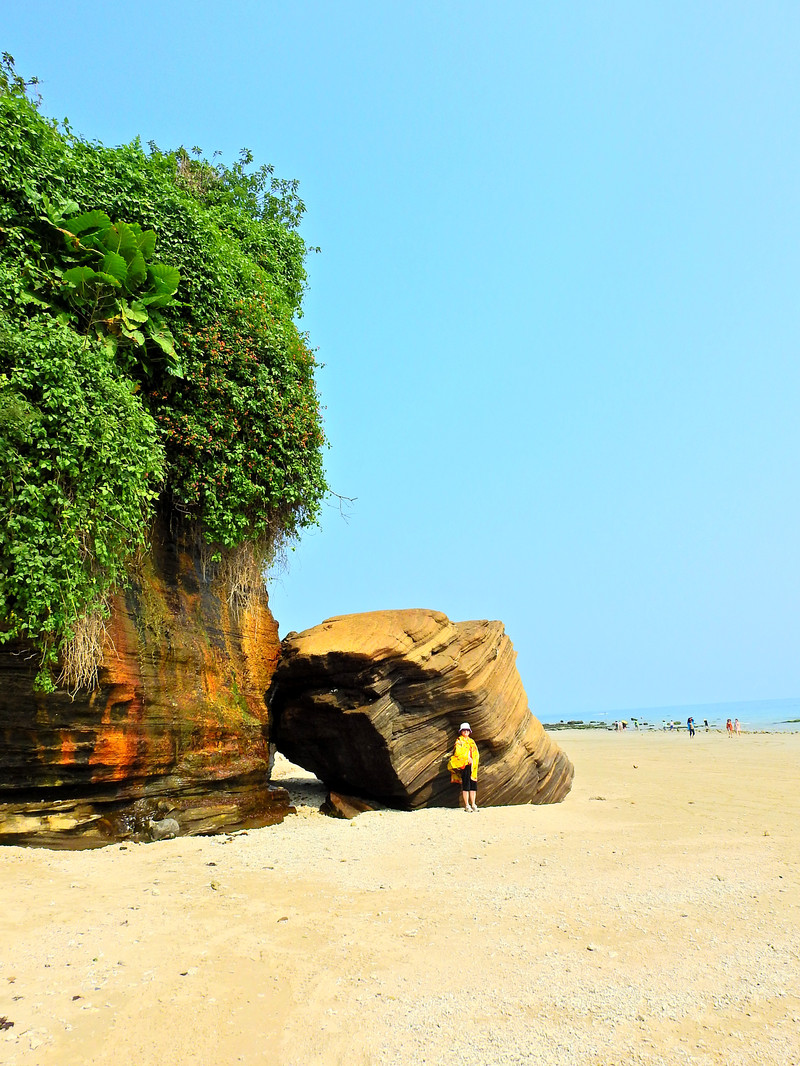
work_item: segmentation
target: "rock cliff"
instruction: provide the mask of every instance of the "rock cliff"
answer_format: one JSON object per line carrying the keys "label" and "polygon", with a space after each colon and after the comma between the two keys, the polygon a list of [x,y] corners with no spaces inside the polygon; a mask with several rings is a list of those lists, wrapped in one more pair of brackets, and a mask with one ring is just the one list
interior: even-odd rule
{"label": "rock cliff", "polygon": [[279,822],[289,808],[287,792],[269,787],[268,719],[265,699],[280,652],[277,627],[263,592],[243,601],[227,598],[225,583],[204,565],[199,554],[178,546],[164,529],[155,536],[151,552],[126,592],[113,600],[97,687],[93,691],[37,693],[32,688],[37,663],[23,647],[0,647],[0,842],[68,846],[92,846],[130,837],[147,839],[175,833],[194,834]]}
{"label": "rock cliff", "polygon": [[480,805],[559,802],[569,792],[574,770],[569,760],[532,714],[515,664],[516,654],[501,622],[477,621],[453,623],[442,613],[426,610],[378,611],[332,618],[306,632],[288,634],[270,694],[273,736],[279,751],[314,773],[334,791],[398,807],[455,806],[460,796],[445,767],[462,719],[469,719],[481,756],[478,793]]}

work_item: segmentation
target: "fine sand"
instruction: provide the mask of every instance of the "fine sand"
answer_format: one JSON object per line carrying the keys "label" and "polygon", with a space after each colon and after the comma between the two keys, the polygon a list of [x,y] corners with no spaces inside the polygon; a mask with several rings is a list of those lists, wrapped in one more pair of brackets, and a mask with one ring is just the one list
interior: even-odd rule
{"label": "fine sand", "polygon": [[[132,1063],[138,1066],[226,1066],[238,1063],[343,1066],[430,1064],[748,1064],[800,1064],[800,734],[685,734],[565,730],[554,735],[576,765],[574,789],[559,806],[372,813],[349,822],[327,819],[307,805],[280,826],[233,835],[67,853],[15,848],[0,849],[0,1016],[15,1024],[0,1032],[0,1062],[13,1066]],[[278,768],[297,803],[317,805],[324,796],[312,778],[283,761]]]}

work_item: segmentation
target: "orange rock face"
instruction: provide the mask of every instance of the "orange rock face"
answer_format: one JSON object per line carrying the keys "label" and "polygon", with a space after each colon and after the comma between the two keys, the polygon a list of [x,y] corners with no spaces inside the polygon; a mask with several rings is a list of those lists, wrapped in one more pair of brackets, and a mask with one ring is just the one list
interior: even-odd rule
{"label": "orange rock face", "polygon": [[573,765],[530,712],[512,645],[501,622],[479,621],[452,623],[443,613],[429,610],[376,611],[332,618],[307,631],[287,635],[271,693],[273,733],[278,749],[290,759],[316,774],[334,792],[404,808],[457,805],[461,787],[452,783],[446,764],[462,721],[468,718],[479,749],[478,802],[482,805],[559,802],[571,790]]}
{"label": "orange rock face", "polygon": [[264,595],[239,610],[229,602],[221,582],[209,576],[198,559],[162,535],[130,588],[113,601],[97,688],[90,692],[34,693],[35,659],[22,648],[0,648],[0,842],[35,843],[51,846],[92,846],[131,836],[147,837],[151,823],[171,817],[179,823],[181,833],[201,833],[280,821],[288,808],[288,796],[283,789],[269,789],[268,714],[265,699],[280,653],[277,627]]}

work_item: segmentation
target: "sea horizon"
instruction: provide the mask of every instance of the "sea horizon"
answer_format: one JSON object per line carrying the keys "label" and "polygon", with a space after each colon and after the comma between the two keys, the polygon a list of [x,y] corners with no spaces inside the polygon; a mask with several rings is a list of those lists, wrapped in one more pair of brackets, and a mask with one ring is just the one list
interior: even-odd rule
{"label": "sea horizon", "polygon": [[611,726],[616,720],[659,729],[666,723],[685,727],[687,719],[692,715],[696,727],[703,728],[706,719],[710,728],[725,728],[726,720],[738,718],[743,731],[800,731],[800,697],[791,698],[670,705],[646,707],[634,707],[573,713],[569,718],[541,717],[544,726],[564,726],[572,723],[585,725],[594,724]]}

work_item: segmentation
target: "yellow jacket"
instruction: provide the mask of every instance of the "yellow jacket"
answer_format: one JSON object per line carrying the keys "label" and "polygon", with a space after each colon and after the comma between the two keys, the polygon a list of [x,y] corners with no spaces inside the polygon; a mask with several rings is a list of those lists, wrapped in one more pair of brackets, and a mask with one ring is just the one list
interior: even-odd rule
{"label": "yellow jacket", "polygon": [[478,767],[480,757],[476,743],[472,738],[459,735],[455,742],[454,752],[448,761],[448,768],[451,772],[451,779],[453,783],[461,782],[461,771],[468,764],[471,755],[472,767],[471,778],[477,780]]}

